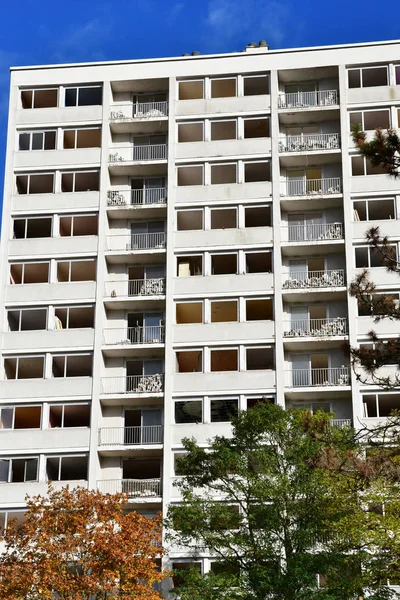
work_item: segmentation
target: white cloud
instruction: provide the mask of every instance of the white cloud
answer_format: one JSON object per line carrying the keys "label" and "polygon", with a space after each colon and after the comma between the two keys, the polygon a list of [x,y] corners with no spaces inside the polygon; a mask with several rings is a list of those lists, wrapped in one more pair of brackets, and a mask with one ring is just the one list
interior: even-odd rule
{"label": "white cloud", "polygon": [[287,36],[289,27],[293,24],[293,11],[290,3],[282,1],[272,0],[209,0],[207,9],[206,26],[213,37],[220,41],[220,45],[226,46],[227,44],[244,40],[248,43],[252,41],[257,42],[261,39],[265,39],[272,45],[280,45]]}

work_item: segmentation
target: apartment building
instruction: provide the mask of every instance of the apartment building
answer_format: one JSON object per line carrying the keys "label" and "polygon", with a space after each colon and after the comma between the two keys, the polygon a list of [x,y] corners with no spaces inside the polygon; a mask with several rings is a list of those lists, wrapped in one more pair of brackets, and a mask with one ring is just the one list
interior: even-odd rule
{"label": "apartment building", "polygon": [[[2,332],[0,390],[0,528],[12,517],[23,517],[25,495],[46,492],[48,479],[57,486],[82,485],[108,492],[127,491],[131,508],[149,516],[180,500],[174,484],[183,436],[193,436],[203,445],[216,434],[229,434],[231,415],[262,400],[334,412],[335,425],[373,423],[400,406],[400,394],[355,381],[344,346],[361,344],[372,327],[383,340],[400,334],[400,324],[384,321],[375,325],[370,314],[347,294],[347,286],[361,268],[368,267],[379,290],[400,298],[400,280],[382,267],[379,257],[366,246],[363,233],[373,224],[380,226],[398,252],[400,239],[400,181],[391,179],[357,155],[349,131],[355,122],[371,133],[377,126],[400,128],[400,42],[270,51],[265,44],[250,45],[241,53],[85,64],[12,68],[2,232],[0,307]],[[182,548],[171,548],[169,559],[174,568],[184,568],[190,559]],[[210,556],[195,558],[204,573],[214,568]]]}

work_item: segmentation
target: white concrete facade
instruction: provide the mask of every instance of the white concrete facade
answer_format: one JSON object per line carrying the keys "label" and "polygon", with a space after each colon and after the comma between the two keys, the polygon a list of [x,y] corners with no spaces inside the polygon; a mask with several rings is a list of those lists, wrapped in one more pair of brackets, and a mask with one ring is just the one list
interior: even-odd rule
{"label": "white concrete facade", "polygon": [[[203,446],[211,436],[230,432],[229,414],[265,396],[283,406],[309,406],[334,411],[336,424],[378,421],[400,404],[400,394],[384,394],[372,386],[360,386],[352,373],[344,344],[361,344],[372,327],[383,339],[400,335],[400,324],[374,323],[347,294],[347,286],[361,267],[368,266],[379,289],[400,296],[399,280],[378,265],[363,241],[364,231],[377,224],[400,250],[400,182],[374,171],[357,156],[350,137],[350,123],[359,122],[371,132],[377,126],[400,128],[400,42],[381,43],[271,51],[264,46],[233,54],[12,69],[2,232],[0,304],[2,339],[0,386],[0,527],[8,514],[23,510],[25,494],[44,492],[47,480],[129,493],[132,507],[150,515],[179,500],[175,487],[175,459],[182,451],[181,438],[193,435]],[[170,560],[175,563],[189,559],[183,549],[171,549]],[[201,558],[203,570],[210,569],[210,556]]]}

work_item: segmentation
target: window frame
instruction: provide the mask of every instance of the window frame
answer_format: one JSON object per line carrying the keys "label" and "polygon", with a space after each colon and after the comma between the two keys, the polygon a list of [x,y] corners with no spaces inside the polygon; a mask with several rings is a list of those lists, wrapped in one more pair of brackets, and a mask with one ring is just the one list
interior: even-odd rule
{"label": "window frame", "polygon": [[[29,215],[27,216],[20,216],[22,217],[16,216],[12,217],[12,234],[11,238],[13,239],[49,239],[54,237],[54,215],[45,215],[41,216]],[[33,220],[42,220],[44,219],[51,220],[51,232],[50,236],[39,238],[33,238],[27,237],[28,225],[28,221]],[[18,238],[14,237],[14,223],[17,221],[25,221],[24,230],[24,237]]]}
{"label": "window frame", "polygon": [[[204,76],[203,78],[199,77],[200,78],[195,78],[183,79],[177,80],[177,97],[178,101],[195,101],[204,100],[206,96],[206,82]],[[195,82],[200,82],[202,83],[203,93],[201,98],[192,98],[184,99],[180,98],[180,84],[183,83],[197,83]]]}
{"label": "window frame", "polygon": [[[39,260],[35,261],[17,262],[11,261],[9,264],[10,269],[9,270],[10,281],[12,277],[11,272],[11,267],[14,265],[22,265],[21,283],[10,283],[10,285],[35,285],[46,284],[50,283],[50,272],[51,264],[50,260]],[[25,275],[25,266],[33,264],[48,264],[48,275],[47,282],[31,283],[24,283]]]}
{"label": "window frame", "polygon": [[240,408],[240,395],[234,396],[226,395],[228,396],[210,396],[209,399],[209,407],[210,423],[229,423],[233,422],[230,420],[224,421],[226,420],[221,420],[217,421],[212,419],[212,403],[214,402],[227,401],[236,401],[237,405],[237,413],[239,412]]}
{"label": "window frame", "polygon": [[[100,169],[79,169],[75,170],[65,170],[61,171],[61,190],[60,188],[61,193],[85,193],[94,191],[98,192],[100,190],[87,190],[77,191],[75,190],[76,184],[76,175],[79,174],[94,173],[98,174],[99,178],[99,189],[100,187]],[[62,179],[63,175],[72,175],[73,177],[72,183],[73,183],[71,191],[63,191],[62,186]]]}
{"label": "window frame", "polygon": [[[205,410],[205,400],[202,396],[198,398],[194,397],[189,399],[181,398],[174,398],[174,409],[173,416],[175,425],[201,424],[205,422],[204,418]],[[181,422],[177,421],[177,403],[187,404],[191,402],[201,402],[201,416],[199,421],[183,421]]]}
{"label": "window frame", "polygon": [[[7,481],[1,481],[0,479],[0,484],[19,483],[30,483],[39,481],[39,455],[25,455],[23,456],[0,456],[0,461],[8,461],[8,470]],[[12,460],[25,460],[24,471],[24,478],[23,482],[15,482],[11,480],[12,474]],[[31,460],[36,460],[36,479],[26,479],[26,475],[27,467],[26,461]]]}
{"label": "window frame", "polygon": [[[22,152],[39,151],[37,152],[56,150],[57,148],[57,139],[58,129],[39,129],[37,130],[31,129],[29,130],[17,130],[17,141],[16,145],[17,149],[17,152]],[[55,133],[55,139],[54,148],[45,148],[45,137],[47,133]],[[29,147],[26,151],[20,148],[20,135],[29,135]],[[34,134],[42,134],[42,148],[32,148]]]}
{"label": "window frame", "polygon": [[[89,458],[88,453],[75,453],[73,454],[54,454],[56,455],[51,454],[46,456],[45,473],[46,481],[75,481],[75,479],[71,480],[67,479],[60,479],[62,466],[62,459],[67,458],[80,458],[85,457],[87,460],[87,470],[86,479],[76,479],[76,481],[87,481],[89,465],[88,466]],[[49,458],[58,459],[58,475],[57,479],[51,479],[53,480],[48,479],[47,470],[47,461]]]}
{"label": "window frame", "polygon": [[[176,187],[181,187],[185,188],[188,187],[193,187],[203,185],[201,186],[205,185],[205,163],[195,163],[191,164],[180,164],[176,165]],[[183,185],[179,185],[179,173],[181,169],[192,168],[198,168],[200,167],[201,168],[201,172],[202,176],[201,179],[201,183],[189,184]]]}
{"label": "window frame", "polygon": [[[389,74],[389,65],[365,65],[358,67],[352,67],[347,69],[347,73],[354,71],[359,71],[360,75],[360,87],[350,87],[349,82],[349,75],[347,75],[347,89],[361,89],[365,87],[363,84],[363,71],[366,69],[381,69],[386,68],[386,75],[387,81],[386,86],[388,86],[390,81]],[[366,88],[375,87],[385,87],[383,86],[366,86]]]}
{"label": "window frame", "polygon": [[[1,418],[1,414],[4,409],[11,410],[13,411],[12,418],[12,427],[8,428],[0,428],[0,436],[2,431],[30,431],[31,429],[38,430],[43,430],[43,404],[15,404],[13,405],[0,405],[0,420]],[[39,407],[41,410],[40,419],[40,423],[39,427],[25,428],[21,428],[15,429],[15,410],[19,408],[26,408],[26,407],[30,408]]]}
{"label": "window frame", "polygon": [[[63,108],[73,108],[89,106],[103,106],[104,89],[102,84],[90,84],[86,85],[64,86],[64,99]],[[84,104],[83,105],[79,104],[79,97],[81,89],[91,89],[96,88],[101,89],[101,104],[92,104],[88,105]],[[76,89],[76,105],[66,105],[66,91]]]}
{"label": "window frame", "polygon": [[[209,120],[209,142],[219,142],[237,140],[239,139],[239,127],[238,118],[236,117],[229,118],[228,116],[223,118],[213,118]],[[231,138],[221,139],[212,139],[212,125],[216,123],[223,123],[221,122],[235,123],[235,137]]]}
{"label": "window frame", "polygon": [[[62,140],[62,149],[65,150],[87,149],[92,148],[101,148],[101,133],[102,129],[101,124],[97,126],[79,127],[68,127],[63,129],[62,132],[63,139]],[[78,131],[86,131],[89,130],[96,130],[100,131],[100,146],[91,146],[79,148],[77,146]],[[73,148],[66,148],[65,146],[64,137],[66,132],[74,132],[74,144]]]}
{"label": "window frame", "polygon": [[[238,96],[238,75],[236,74],[237,75],[232,75],[228,76],[228,75],[222,77],[218,76],[209,77],[209,99],[213,99],[212,100],[216,99],[233,98],[237,98]],[[228,80],[234,80],[235,82],[235,94],[232,96],[213,96],[212,93],[212,85],[213,81],[226,81]]]}
{"label": "window frame", "polygon": [[64,236],[59,235],[59,237],[64,237],[68,238],[75,237],[94,236],[98,237],[98,234],[84,234],[84,236],[74,236],[74,223],[75,219],[90,217],[97,217],[97,228],[98,226],[99,214],[95,212],[88,213],[63,213],[59,215],[59,223],[61,227],[61,220],[64,218],[71,218],[71,235],[62,235]]}
{"label": "window frame", "polygon": [[[56,108],[59,106],[60,98],[60,89],[58,85],[53,87],[37,87],[33,88],[29,87],[28,88],[20,87],[19,89],[20,95],[19,93],[20,108],[23,110],[30,110],[37,109],[34,105],[34,101],[35,93],[41,91],[50,91],[57,90],[57,101],[54,107],[46,107],[49,108]],[[30,108],[24,108],[22,104],[22,92],[32,92],[32,102]]]}
{"label": "window frame", "polygon": [[[48,415],[49,421],[47,428],[48,429],[86,429],[90,428],[91,424],[87,425],[78,426],[74,427],[65,427],[65,407],[69,407],[72,406],[77,407],[84,406],[88,406],[91,408],[91,402],[69,402],[61,403],[49,402],[49,411]],[[58,427],[50,427],[50,410],[54,407],[61,407],[61,425]],[[89,416],[89,422],[91,415],[91,410]]]}
{"label": "window frame", "polygon": [[[96,281],[96,279],[92,280],[92,279],[77,280],[71,281],[71,277],[72,263],[87,262],[92,262],[95,264],[96,268],[95,276],[97,277],[97,258],[93,258],[87,257],[88,258],[66,259],[56,259],[56,278],[57,276],[56,282],[57,284],[64,283],[74,283]],[[62,263],[68,263],[68,281],[58,281],[58,265]]]}
{"label": "window frame", "polygon": [[[353,223],[366,222],[371,220],[369,217],[369,202],[375,203],[383,201],[392,201],[394,209],[394,219],[389,218],[383,219],[372,219],[375,220],[381,220],[394,221],[398,219],[397,213],[397,209],[395,196],[392,197],[388,197],[366,198],[353,198]],[[355,202],[365,202],[366,219],[364,220],[360,219],[356,220],[354,218],[354,211],[358,211],[355,207]]]}
{"label": "window frame", "polygon": [[[205,121],[203,120],[195,120],[191,121],[178,121],[176,125],[176,139],[178,144],[195,143],[201,143],[205,141],[206,141],[205,136]],[[200,140],[186,141],[180,141],[179,138],[179,128],[183,125],[201,125],[202,129],[202,139]]]}
{"label": "window frame", "polygon": [[[35,195],[42,194],[55,193],[55,188],[56,176],[55,171],[33,172],[26,173],[24,172],[15,174],[15,191],[16,195],[31,195],[30,189],[31,185],[31,177],[44,176],[52,175],[53,181],[53,188],[51,192],[36,192]],[[27,189],[26,193],[22,193],[22,194],[18,191],[17,180],[18,177],[27,177]]]}
{"label": "window frame", "polygon": [[[5,361],[9,359],[15,359],[16,361],[15,377],[11,379],[12,378],[6,380],[14,381],[21,380],[18,376],[19,374],[19,360],[27,358],[43,358],[43,369],[41,377],[36,377],[35,379],[45,379],[46,359],[46,354],[39,354],[33,353],[35,354],[23,355],[8,355],[4,356],[3,360],[3,364],[5,365]],[[23,379],[28,379],[27,377]]]}
{"label": "window frame", "polygon": [[[235,185],[240,183],[239,178],[239,162],[237,159],[236,161],[228,160],[229,161],[215,162],[209,162],[209,185]],[[223,166],[235,166],[235,181],[226,183],[212,183],[212,176],[213,168]]]}
{"label": "window frame", "polygon": [[[7,331],[15,333],[23,331],[29,331],[27,330],[21,330],[22,314],[25,311],[46,311],[46,327],[43,329],[36,329],[30,331],[44,331],[48,330],[49,320],[49,306],[39,307],[34,306],[30,308],[26,307],[10,307],[6,308]],[[8,315],[11,312],[18,312],[18,329],[12,331],[9,327]]]}
{"label": "window frame", "polygon": [[[76,329],[82,329],[80,328],[69,328],[70,313],[70,309],[81,309],[90,308],[95,310],[95,304],[75,304],[59,305],[55,303],[53,306],[54,310],[54,317],[56,317],[56,310],[67,310],[66,322],[66,326],[63,330]],[[94,323],[92,327],[86,327],[83,329],[94,329]]]}
{"label": "window frame", "polygon": [[[93,375],[93,360],[94,352],[81,352],[73,353],[75,352],[57,353],[57,352],[51,355],[52,361],[52,372],[53,374],[53,370],[54,358],[58,358],[62,357],[64,358],[63,371],[63,375],[56,377],[52,374],[51,379],[67,379],[71,378],[92,377]],[[76,358],[81,356],[90,356],[92,359],[92,375],[79,375],[69,376],[67,375],[68,363],[68,357]]]}
{"label": "window frame", "polygon": [[[354,248],[354,261],[355,267],[356,269],[360,269],[367,268],[367,269],[374,268],[386,268],[383,264],[378,266],[375,266],[371,265],[371,253],[373,249],[369,245],[363,244],[361,245],[355,245]],[[365,267],[361,267],[357,266],[357,257],[356,250],[361,248],[363,248],[367,249],[368,259],[368,265]],[[399,251],[398,242],[389,243],[389,247],[394,247],[396,252],[396,260],[398,260],[399,255]]]}
{"label": "window frame", "polygon": [[[390,129],[392,123],[390,106],[389,108],[385,107],[381,108],[367,109],[356,110],[353,110],[349,111],[349,123],[350,131],[352,126],[351,123],[351,116],[352,114],[361,113],[361,126],[363,131],[365,131],[365,125],[364,127],[365,117],[365,113],[381,112],[386,111],[388,112],[389,116],[389,127]],[[374,130],[370,130],[368,131],[372,131]],[[353,88],[356,89],[358,88]]]}

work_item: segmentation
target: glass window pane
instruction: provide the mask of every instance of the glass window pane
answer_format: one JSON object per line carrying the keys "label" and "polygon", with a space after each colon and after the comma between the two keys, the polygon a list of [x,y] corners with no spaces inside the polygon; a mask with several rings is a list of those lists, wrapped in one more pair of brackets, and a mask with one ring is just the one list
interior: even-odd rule
{"label": "glass window pane", "polygon": [[26,151],[30,149],[30,134],[28,133],[21,133],[19,136],[19,150],[22,151]]}
{"label": "glass window pane", "polygon": [[202,400],[197,401],[181,401],[175,402],[175,422],[179,424],[188,423],[202,423]]}
{"label": "glass window pane", "polygon": [[102,103],[102,87],[93,87],[91,88],[78,88],[78,106],[101,105]]}
{"label": "glass window pane", "polygon": [[13,415],[14,409],[12,408],[3,408],[2,410],[1,408],[0,419],[0,429],[11,429],[13,425]]}
{"label": "glass window pane", "polygon": [[77,100],[77,89],[75,88],[70,88],[65,90],[65,106],[67,107],[76,106]]}
{"label": "glass window pane", "polygon": [[362,69],[362,83],[363,87],[385,86],[388,84],[387,77],[387,67],[380,67],[378,68],[366,68]]}
{"label": "glass window pane", "polygon": [[357,88],[361,87],[361,79],[360,72],[359,68],[354,70],[349,70],[348,73],[348,80],[349,88]]}
{"label": "glass window pane", "polygon": [[238,403],[237,399],[227,399],[223,400],[211,400],[211,422],[227,422],[231,421],[232,417],[237,416],[238,410]]}
{"label": "glass window pane", "polygon": [[39,132],[41,133],[33,133],[32,136],[32,150],[42,150],[43,148],[43,133]]}
{"label": "glass window pane", "polygon": [[368,268],[369,264],[368,263],[368,248],[366,247],[360,247],[355,249],[355,253],[356,265],[357,268]]}

